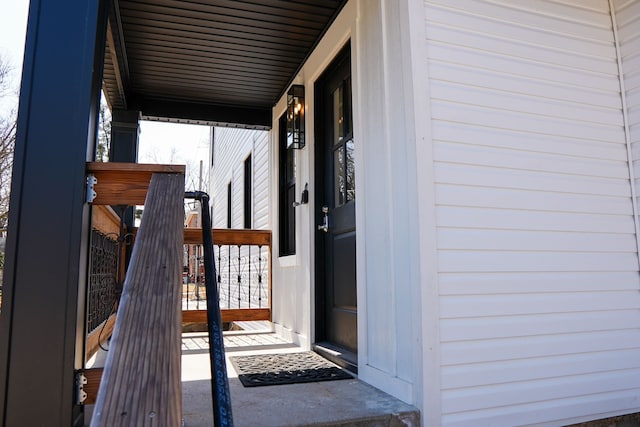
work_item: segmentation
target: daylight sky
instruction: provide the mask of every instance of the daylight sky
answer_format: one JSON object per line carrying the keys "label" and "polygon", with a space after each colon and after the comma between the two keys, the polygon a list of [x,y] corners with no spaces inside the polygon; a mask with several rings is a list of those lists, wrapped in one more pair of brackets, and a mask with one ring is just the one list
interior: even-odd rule
{"label": "daylight sky", "polygon": [[[170,124],[154,122],[142,122],[139,149],[139,163],[172,163],[185,164],[191,169],[187,175],[197,179],[200,159],[204,160],[205,170],[208,163],[209,149],[209,128],[204,126]],[[7,0],[2,2],[2,6],[0,14],[0,56],[11,64],[12,70],[10,81],[11,88],[17,94],[19,86],[24,47],[29,0]],[[17,97],[6,96],[5,102],[0,102],[0,113],[5,113],[13,108],[17,110]]]}
{"label": "daylight sky", "polygon": [[[0,14],[0,54],[5,62],[9,63],[12,69],[11,75],[8,82],[12,90],[16,92],[19,85],[19,83],[24,46],[28,8],[28,0],[15,0],[3,2],[2,11]],[[9,97],[6,103],[1,103],[0,108],[3,111],[10,109],[12,103],[16,103],[16,99]]]}

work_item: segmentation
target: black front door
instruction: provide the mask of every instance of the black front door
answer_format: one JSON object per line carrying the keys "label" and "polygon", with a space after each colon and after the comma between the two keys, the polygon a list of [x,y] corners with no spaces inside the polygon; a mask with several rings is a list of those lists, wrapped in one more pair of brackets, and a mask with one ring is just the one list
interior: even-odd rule
{"label": "black front door", "polygon": [[316,207],[317,211],[316,258],[317,317],[316,340],[320,347],[327,347],[339,354],[347,366],[356,368],[357,342],[356,250],[354,144],[351,99],[350,47],[346,46],[317,82],[315,87],[317,120],[316,125]]}

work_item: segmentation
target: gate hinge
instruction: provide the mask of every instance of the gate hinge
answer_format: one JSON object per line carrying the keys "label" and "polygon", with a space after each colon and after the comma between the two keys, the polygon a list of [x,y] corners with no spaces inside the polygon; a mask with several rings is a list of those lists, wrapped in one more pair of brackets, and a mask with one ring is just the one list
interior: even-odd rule
{"label": "gate hinge", "polygon": [[79,405],[83,404],[87,397],[87,393],[84,391],[84,387],[87,383],[87,379],[83,371],[78,371],[75,376],[76,394],[76,404]]}
{"label": "gate hinge", "polygon": [[88,174],[87,176],[86,201],[88,203],[92,203],[95,199],[97,196],[97,194],[94,188],[98,181],[96,177],[92,174]]}

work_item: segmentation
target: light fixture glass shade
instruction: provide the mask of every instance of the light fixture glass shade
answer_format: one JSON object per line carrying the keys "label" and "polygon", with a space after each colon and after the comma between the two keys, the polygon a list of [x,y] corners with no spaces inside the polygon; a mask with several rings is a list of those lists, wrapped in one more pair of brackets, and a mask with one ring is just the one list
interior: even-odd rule
{"label": "light fixture glass shade", "polygon": [[304,85],[292,85],[287,94],[287,148],[302,149],[305,144],[305,129],[304,112],[305,108],[304,91]]}

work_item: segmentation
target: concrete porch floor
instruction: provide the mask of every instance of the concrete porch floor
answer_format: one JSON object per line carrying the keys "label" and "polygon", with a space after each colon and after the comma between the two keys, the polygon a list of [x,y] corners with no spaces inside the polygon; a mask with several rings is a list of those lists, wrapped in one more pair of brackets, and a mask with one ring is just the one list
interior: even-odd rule
{"label": "concrete porch floor", "polygon": [[[237,378],[237,374],[229,361],[230,356],[293,352],[299,352],[305,350],[284,340],[271,331],[268,322],[251,326],[252,330],[225,332],[225,349],[235,427],[318,426],[379,426],[420,426],[418,411],[413,407],[357,379],[245,388]],[[207,332],[183,333],[182,340],[182,362],[183,418],[185,427],[213,427],[208,341]]]}

